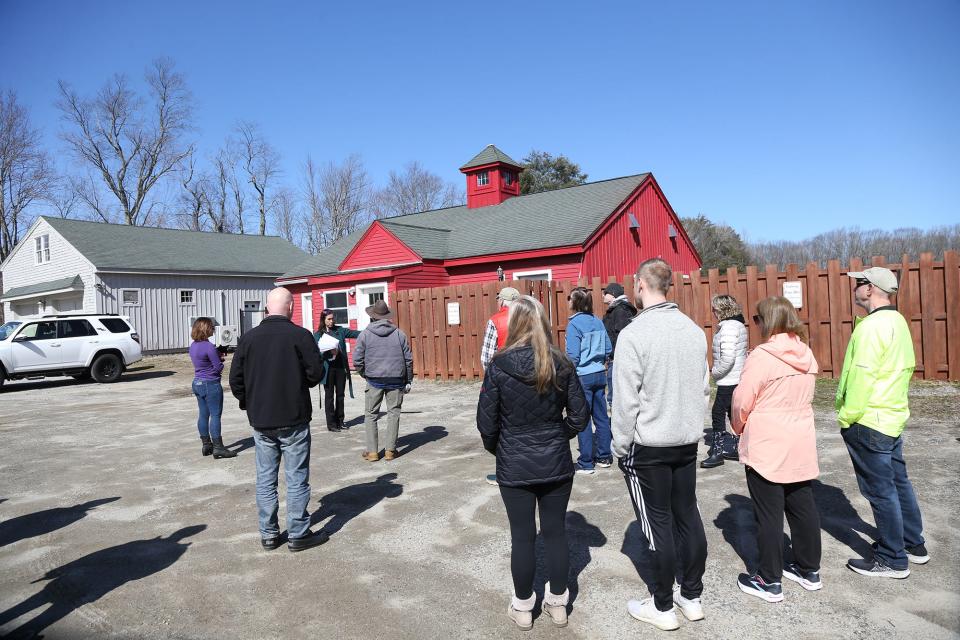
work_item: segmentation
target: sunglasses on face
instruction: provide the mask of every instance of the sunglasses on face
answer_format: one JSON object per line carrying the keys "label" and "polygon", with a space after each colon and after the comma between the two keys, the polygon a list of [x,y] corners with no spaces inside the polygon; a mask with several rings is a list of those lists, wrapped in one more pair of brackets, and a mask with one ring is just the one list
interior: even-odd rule
{"label": "sunglasses on face", "polygon": [[855,282],[855,288],[858,288],[862,286],[871,284],[869,280],[865,279],[856,279]]}

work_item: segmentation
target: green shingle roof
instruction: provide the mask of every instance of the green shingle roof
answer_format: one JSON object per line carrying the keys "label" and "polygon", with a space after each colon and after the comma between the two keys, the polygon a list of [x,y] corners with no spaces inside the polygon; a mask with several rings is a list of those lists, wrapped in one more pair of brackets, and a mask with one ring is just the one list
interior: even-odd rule
{"label": "green shingle roof", "polygon": [[3,292],[2,299],[21,297],[22,296],[37,295],[49,292],[70,289],[82,290],[84,286],[81,276],[77,275],[72,277],[68,277],[46,282],[12,288]]}
{"label": "green shingle roof", "polygon": [[524,165],[514,160],[495,146],[490,144],[472,159],[460,167],[461,170],[467,169],[478,166],[499,162],[511,165],[521,169]]}
{"label": "green shingle roof", "polygon": [[[434,210],[382,220],[382,224],[424,259],[449,259],[583,244],[601,224],[649,175],[645,173],[546,192],[510,198],[498,205],[469,209],[465,206]],[[365,232],[366,227],[342,238],[320,253],[305,260],[282,276],[288,278],[337,273],[339,265]]]}
{"label": "green shingle roof", "polygon": [[100,270],[163,271],[214,273],[259,274],[273,277],[289,270],[304,260],[307,254],[288,241],[279,237],[198,232],[100,223],[45,217],[42,218]]}

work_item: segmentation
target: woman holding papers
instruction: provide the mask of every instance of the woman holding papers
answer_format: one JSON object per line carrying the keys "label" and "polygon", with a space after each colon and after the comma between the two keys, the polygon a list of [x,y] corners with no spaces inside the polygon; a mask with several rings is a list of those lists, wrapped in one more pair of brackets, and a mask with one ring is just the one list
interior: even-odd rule
{"label": "woman holding papers", "polygon": [[325,371],[320,383],[324,389],[325,410],[327,429],[333,432],[344,430],[344,397],[345,387],[349,385],[350,397],[354,398],[346,351],[346,339],[353,339],[361,335],[359,331],[339,326],[335,322],[334,311],[326,309],[321,312],[319,326],[314,335],[320,349]]}

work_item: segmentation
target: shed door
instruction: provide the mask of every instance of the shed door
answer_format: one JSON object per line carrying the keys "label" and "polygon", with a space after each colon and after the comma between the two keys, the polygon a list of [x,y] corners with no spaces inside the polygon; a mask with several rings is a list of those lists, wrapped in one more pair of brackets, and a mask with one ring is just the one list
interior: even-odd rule
{"label": "shed door", "polygon": [[83,300],[82,295],[77,295],[54,300],[53,303],[56,312],[61,314],[70,312],[81,311],[83,310]]}

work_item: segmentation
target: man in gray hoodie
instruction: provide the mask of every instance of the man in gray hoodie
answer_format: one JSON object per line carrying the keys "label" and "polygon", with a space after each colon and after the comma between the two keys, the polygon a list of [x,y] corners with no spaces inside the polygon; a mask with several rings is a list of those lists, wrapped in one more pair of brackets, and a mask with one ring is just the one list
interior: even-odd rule
{"label": "man in gray hoodie", "polygon": [[[652,599],[628,602],[628,612],[635,618],[666,630],[679,627],[674,603],[690,621],[704,618],[700,600],[707,550],[704,529],[697,505],[695,490],[698,442],[702,436],[710,392],[706,337],[702,329],[665,298],[673,277],[671,267],[658,257],[641,263],[635,277],[635,298],[642,311],[618,336],[612,416],[613,450],[623,471],[637,518],[653,556],[656,576]],[[683,574],[678,592],[672,591],[677,554]],[[674,540],[674,528],[679,532],[679,540]]]}
{"label": "man in gray hoodie", "polygon": [[353,363],[359,375],[366,379],[365,406],[366,451],[362,454],[365,460],[373,462],[379,460],[378,427],[378,416],[381,403],[386,399],[387,421],[384,460],[393,460],[397,455],[396,447],[403,396],[409,391],[413,376],[413,360],[408,338],[392,321],[394,314],[383,300],[379,300],[365,310],[373,321],[361,333],[356,342],[353,357]]}

